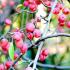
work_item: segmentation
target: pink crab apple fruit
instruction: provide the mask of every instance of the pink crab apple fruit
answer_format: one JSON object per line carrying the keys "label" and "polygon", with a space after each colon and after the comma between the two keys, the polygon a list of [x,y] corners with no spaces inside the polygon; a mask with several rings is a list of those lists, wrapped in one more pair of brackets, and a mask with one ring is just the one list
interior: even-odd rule
{"label": "pink crab apple fruit", "polygon": [[45,56],[41,54],[40,53],[39,60],[43,62],[46,58],[46,56]]}
{"label": "pink crab apple fruit", "polygon": [[34,2],[34,4],[30,4],[29,7],[29,8],[31,12],[35,12],[37,8],[37,6]]}
{"label": "pink crab apple fruit", "polygon": [[33,33],[27,33],[27,38],[30,40],[34,39],[33,38]]}
{"label": "pink crab apple fruit", "polygon": [[35,2],[34,0],[28,0],[28,3],[31,4]]}
{"label": "pink crab apple fruit", "polygon": [[8,5],[7,4],[3,2],[2,4],[2,8],[4,8]]}
{"label": "pink crab apple fruit", "polygon": [[39,29],[35,29],[33,33],[35,35],[33,36],[37,38],[41,37],[41,31]]}
{"label": "pink crab apple fruit", "polygon": [[45,1],[46,6],[50,7],[51,5],[51,1],[47,1],[49,0]]}
{"label": "pink crab apple fruit", "polygon": [[67,17],[63,14],[61,15],[60,15],[58,19],[59,23],[64,23],[66,18]]}
{"label": "pink crab apple fruit", "polygon": [[58,7],[61,11],[63,9],[63,5],[61,3],[57,3],[56,7]]}
{"label": "pink crab apple fruit", "polygon": [[26,43],[23,43],[23,45],[21,49],[20,47],[20,51],[23,55],[24,54],[26,53],[28,48]]}
{"label": "pink crab apple fruit", "polygon": [[69,20],[66,24],[67,27],[70,28],[70,22]]}
{"label": "pink crab apple fruit", "polygon": [[64,26],[66,24],[64,23],[59,23],[59,26]]}
{"label": "pink crab apple fruit", "polygon": [[5,68],[3,64],[0,64],[0,70],[5,70]]}
{"label": "pink crab apple fruit", "polygon": [[53,14],[57,15],[58,13],[59,15],[60,9],[56,7],[53,11]]}
{"label": "pink crab apple fruit", "polygon": [[30,23],[26,24],[26,31],[29,32],[33,32],[35,28],[34,24],[33,23]]}
{"label": "pink crab apple fruit", "polygon": [[9,4],[12,8],[15,4],[16,3],[12,0],[9,2]]}
{"label": "pink crab apple fruit", "polygon": [[5,64],[7,70],[8,70],[13,63],[12,61],[7,61]]}
{"label": "pink crab apple fruit", "polygon": [[11,23],[11,20],[8,18],[5,19],[5,24],[7,25],[11,25],[12,21]]}
{"label": "pink crab apple fruit", "polygon": [[41,1],[39,0],[35,0],[35,2],[37,5],[41,4]]}
{"label": "pink crab apple fruit", "polygon": [[68,8],[65,8],[62,10],[65,15],[68,15],[70,11]]}
{"label": "pink crab apple fruit", "polygon": [[23,5],[26,7],[28,7],[29,4],[28,1],[24,1]]}
{"label": "pink crab apple fruit", "polygon": [[20,41],[15,41],[16,47],[20,49],[21,47],[22,49],[23,44],[23,40],[18,40]]}
{"label": "pink crab apple fruit", "polygon": [[10,44],[9,42],[6,46],[2,47],[2,50],[6,52],[8,52],[9,46],[10,48]]}
{"label": "pink crab apple fruit", "polygon": [[44,51],[43,49],[41,54],[45,56],[48,56],[48,49],[44,49]]}
{"label": "pink crab apple fruit", "polygon": [[1,41],[1,46],[3,47],[7,46],[8,42],[9,41],[5,38],[4,37]]}
{"label": "pink crab apple fruit", "polygon": [[14,59],[15,59],[19,56],[18,55],[16,52],[14,55]]}
{"label": "pink crab apple fruit", "polygon": [[14,39],[18,41],[22,39],[22,33],[18,32],[14,32],[13,37],[12,35],[13,39]]}

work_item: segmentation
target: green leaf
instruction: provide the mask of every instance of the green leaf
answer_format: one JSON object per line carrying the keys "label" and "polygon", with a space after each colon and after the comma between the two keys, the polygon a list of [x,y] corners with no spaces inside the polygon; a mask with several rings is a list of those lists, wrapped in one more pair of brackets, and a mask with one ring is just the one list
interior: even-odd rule
{"label": "green leaf", "polygon": [[10,43],[9,52],[9,56],[13,61],[14,59],[14,47],[12,42]]}
{"label": "green leaf", "polygon": [[61,62],[61,65],[64,66],[70,66],[70,53],[68,53],[70,52],[66,53],[64,58]]}
{"label": "green leaf", "polygon": [[25,0],[21,0],[22,5],[24,1]]}
{"label": "green leaf", "polygon": [[27,13],[25,12],[20,13],[22,14],[21,19],[21,28],[25,27],[25,26],[27,19]]}

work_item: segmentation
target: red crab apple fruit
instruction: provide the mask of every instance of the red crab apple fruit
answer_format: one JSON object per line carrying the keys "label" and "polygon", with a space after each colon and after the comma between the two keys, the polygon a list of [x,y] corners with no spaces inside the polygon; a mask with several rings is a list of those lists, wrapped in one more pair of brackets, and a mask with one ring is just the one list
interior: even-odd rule
{"label": "red crab apple fruit", "polygon": [[48,49],[44,49],[43,51],[42,49],[42,55],[47,56],[48,54]]}
{"label": "red crab apple fruit", "polygon": [[33,33],[35,35],[33,36],[37,38],[41,37],[41,31],[39,29],[35,29]]}
{"label": "red crab apple fruit", "polygon": [[9,4],[12,8],[15,4],[16,3],[12,0],[9,2]]}
{"label": "red crab apple fruit", "polygon": [[67,27],[70,28],[70,22],[69,20],[66,24]]}
{"label": "red crab apple fruit", "polygon": [[67,8],[65,8],[62,10],[65,15],[69,14],[70,10]]}
{"label": "red crab apple fruit", "polygon": [[4,37],[1,41],[1,46],[3,47],[7,46],[8,42],[9,41],[5,38]]}
{"label": "red crab apple fruit", "polygon": [[26,43],[23,43],[22,49],[21,47],[20,50],[23,55],[24,54],[26,53],[28,48]]}
{"label": "red crab apple fruit", "polygon": [[34,39],[33,38],[33,33],[27,33],[27,38],[30,40]]}
{"label": "red crab apple fruit", "polygon": [[33,32],[35,28],[34,24],[33,23],[30,23],[26,24],[26,31],[29,32]]}
{"label": "red crab apple fruit", "polygon": [[8,18],[5,19],[5,24],[7,25],[11,25],[12,21],[11,23],[11,20]]}
{"label": "red crab apple fruit", "polygon": [[41,54],[40,53],[39,60],[43,62],[46,58],[46,56],[45,56]]}
{"label": "red crab apple fruit", "polygon": [[26,7],[28,7],[29,4],[28,1],[24,1],[23,5]]}
{"label": "red crab apple fruit", "polygon": [[0,64],[0,70],[5,70],[4,65],[2,64]]}
{"label": "red crab apple fruit", "polygon": [[67,17],[63,14],[61,15],[60,15],[58,19],[59,23],[64,23],[66,18]]}
{"label": "red crab apple fruit", "polygon": [[8,70],[13,63],[12,61],[7,61],[5,64],[5,65]]}
{"label": "red crab apple fruit", "polygon": [[30,4],[29,7],[30,11],[32,12],[36,11],[37,7],[37,5],[35,4]]}

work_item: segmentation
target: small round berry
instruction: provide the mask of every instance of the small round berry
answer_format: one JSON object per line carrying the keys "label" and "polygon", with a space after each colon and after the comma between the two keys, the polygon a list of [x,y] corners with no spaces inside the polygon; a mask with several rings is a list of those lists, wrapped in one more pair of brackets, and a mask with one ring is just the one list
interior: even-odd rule
{"label": "small round berry", "polygon": [[58,13],[59,15],[60,9],[56,7],[53,12],[53,14],[57,15]]}
{"label": "small round berry", "polygon": [[8,40],[4,38],[1,40],[1,46],[3,47],[7,46],[8,42]]}
{"label": "small round berry", "polygon": [[14,59],[15,59],[19,56],[18,55],[16,52],[14,55]]}
{"label": "small round berry", "polygon": [[47,56],[48,54],[48,49],[44,49],[43,51],[42,49],[42,55]]}
{"label": "small round berry", "polygon": [[37,5],[41,4],[41,1],[39,0],[35,0],[35,2]]}
{"label": "small round berry", "polygon": [[41,54],[40,53],[39,60],[43,62],[46,58],[46,56],[45,56]]}
{"label": "small round berry", "polygon": [[2,8],[4,8],[8,5],[5,3],[0,4],[2,5]]}
{"label": "small round berry", "polygon": [[3,64],[0,64],[0,70],[5,70],[5,68]]}
{"label": "small round berry", "polygon": [[23,44],[23,40],[18,40],[20,41],[15,41],[16,47],[20,49],[21,47],[22,49]]}
{"label": "small round berry", "polygon": [[34,24],[33,23],[30,23],[26,24],[26,31],[29,32],[33,32],[35,28]]}
{"label": "small round berry", "polygon": [[11,23],[11,20],[8,18],[5,19],[5,24],[10,25],[11,25],[12,21]]}
{"label": "small round berry", "polygon": [[41,31],[39,29],[35,29],[33,33],[35,35],[33,36],[37,38],[41,37]]}
{"label": "small round berry", "polygon": [[9,42],[6,46],[2,47],[2,50],[8,52],[9,46],[10,48],[10,44]]}
{"label": "small round berry", "polygon": [[57,3],[56,7],[58,7],[61,11],[63,9],[63,5],[61,3]]}
{"label": "small round berry", "polygon": [[27,49],[27,44],[25,43],[23,43],[23,46],[20,50],[22,54],[25,54],[26,53],[28,48]]}
{"label": "small round berry", "polygon": [[9,2],[9,4],[12,8],[15,4],[16,3],[12,0]]}
{"label": "small round berry", "polygon": [[25,38],[23,37],[25,36],[23,32],[19,32],[21,33],[21,38]]}
{"label": "small round berry", "polygon": [[31,4],[30,3],[29,8],[31,12],[35,12],[37,8],[36,4]]}
{"label": "small round berry", "polygon": [[6,68],[9,69],[13,62],[11,61],[7,61],[5,64]]}
{"label": "small round berry", "polygon": [[19,32],[14,32],[13,37],[12,35],[13,39],[14,39],[18,41],[22,39],[22,34]]}
{"label": "small round berry", "polygon": [[34,0],[28,0],[29,5],[30,4],[34,3]]}
{"label": "small round berry", "polygon": [[63,14],[61,15],[60,15],[58,19],[59,23],[64,23],[66,18],[67,17]]}
{"label": "small round berry", "polygon": [[27,33],[27,38],[30,40],[34,39],[33,38],[33,33]]}
{"label": "small round berry", "polygon": [[51,2],[50,1],[46,1],[45,3],[49,8],[51,6]]}
{"label": "small round berry", "polygon": [[68,8],[65,8],[64,7],[63,12],[65,15],[69,14],[70,10]]}
{"label": "small round berry", "polygon": [[69,29],[70,27],[70,21],[68,21],[66,25]]}
{"label": "small round berry", "polygon": [[29,4],[28,1],[24,1],[23,5],[26,7],[28,7]]}
{"label": "small round berry", "polygon": [[64,23],[59,23],[60,26],[64,26],[66,24]]}

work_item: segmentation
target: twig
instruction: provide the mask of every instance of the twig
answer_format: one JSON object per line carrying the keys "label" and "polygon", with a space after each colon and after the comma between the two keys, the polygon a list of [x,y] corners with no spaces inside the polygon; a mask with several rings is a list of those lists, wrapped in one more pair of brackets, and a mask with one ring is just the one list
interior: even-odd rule
{"label": "twig", "polygon": [[[52,9],[51,12],[49,13],[49,15],[47,19],[48,19],[48,22],[46,22],[47,23],[45,28],[46,29],[43,35],[42,38],[45,37],[49,27],[49,22],[50,22],[52,16],[52,13],[57,3],[57,0],[55,0],[54,5],[52,6]],[[43,45],[43,42],[41,42],[41,44],[39,46],[35,59],[34,59],[33,70],[36,69],[37,62],[39,57],[39,55]],[[47,28],[47,29],[46,28]]]}
{"label": "twig", "polygon": [[14,62],[11,66],[12,67],[16,64],[19,59],[24,55],[22,54],[19,55],[19,56]]}
{"label": "twig", "polygon": [[[57,65],[48,64],[44,64],[37,62],[37,66],[45,68],[50,68],[63,69],[70,69],[70,66],[57,66],[59,65],[55,66]],[[28,61],[32,61],[32,60],[26,57],[23,58],[26,59]],[[69,35],[67,36],[67,33],[66,35],[64,34],[65,35],[63,36],[70,37]]]}
{"label": "twig", "polygon": [[44,0],[40,0],[45,7],[49,7],[42,1]]}
{"label": "twig", "polygon": [[[57,37],[61,36],[70,37],[70,34],[63,33],[59,33],[57,34],[53,34],[45,37],[39,40],[28,48],[32,48],[34,45],[44,41],[45,40],[49,38]],[[16,59],[12,65],[13,66],[16,64],[23,55],[24,54],[20,54],[18,58]],[[26,58],[24,57],[25,60],[31,61],[33,61],[28,58]],[[36,64],[42,66],[42,65],[45,66],[43,64]],[[45,68],[47,66],[46,64]],[[50,66],[49,64],[48,68]]]}

